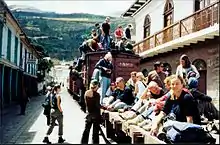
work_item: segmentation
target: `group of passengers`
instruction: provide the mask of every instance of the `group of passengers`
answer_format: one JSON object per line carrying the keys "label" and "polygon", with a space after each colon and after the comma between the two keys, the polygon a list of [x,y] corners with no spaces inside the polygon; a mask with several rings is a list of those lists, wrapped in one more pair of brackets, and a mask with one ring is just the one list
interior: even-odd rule
{"label": "group of passengers", "polygon": [[120,112],[120,116],[126,121],[127,127],[130,125],[136,125],[150,132],[151,135],[158,136],[158,132],[162,122],[166,118],[180,122],[187,122],[201,125],[202,121],[208,120],[219,119],[219,112],[212,103],[212,98],[203,93],[198,90],[198,85],[200,74],[194,65],[192,65],[187,55],[182,55],[180,58],[180,63],[176,70],[176,74],[167,75],[164,71],[163,64],[159,61],[154,64],[154,70],[152,71],[145,77],[142,72],[131,72],[131,78],[127,82],[121,77],[116,78],[115,82],[111,82],[111,74],[113,70],[113,67],[111,63],[112,57],[110,53],[107,53],[96,65],[93,75],[93,81],[96,80],[100,85],[94,90],[100,94],[100,105],[102,108],[110,111],[116,111]]}
{"label": "group of passengers", "polygon": [[84,42],[80,45],[79,50],[81,54],[81,59],[84,60],[86,52],[103,51],[101,50],[107,51],[111,51],[111,49],[117,49],[121,51],[125,51],[132,52],[132,49],[133,47],[130,40],[131,40],[131,33],[132,25],[130,24],[128,24],[124,32],[121,25],[118,26],[114,33],[114,35],[115,41],[114,41],[112,36],[111,35],[110,18],[108,17],[107,16],[105,20],[101,25],[98,23],[95,24],[95,28],[91,30],[91,35],[89,39],[84,40]]}

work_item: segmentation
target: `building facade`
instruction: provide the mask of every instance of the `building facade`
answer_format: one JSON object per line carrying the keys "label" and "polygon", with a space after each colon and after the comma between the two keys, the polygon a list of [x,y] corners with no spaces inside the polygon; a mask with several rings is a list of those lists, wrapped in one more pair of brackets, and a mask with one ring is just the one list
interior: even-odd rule
{"label": "building facade", "polygon": [[28,40],[24,32],[21,28],[17,21],[12,14],[4,1],[0,1],[0,91],[1,105],[5,106],[9,105],[13,102],[17,102],[20,98],[19,94],[22,89],[21,80],[23,76],[24,78],[25,85],[28,91],[28,96],[36,95],[37,79],[36,75],[38,54]]}
{"label": "building facade", "polygon": [[132,17],[135,19],[136,27],[136,43],[134,46],[134,51],[142,57],[141,64],[141,71],[145,69],[149,72],[152,68],[154,62],[159,60],[165,64],[165,71],[172,73],[176,73],[176,69],[179,64],[179,59],[182,54],[188,55],[191,61],[197,68],[201,76],[199,80],[199,90],[210,95],[217,106],[219,106],[219,44],[220,40],[219,33],[219,1],[217,0],[161,0],[156,1],[152,0],[138,0],[122,15],[125,17]]}

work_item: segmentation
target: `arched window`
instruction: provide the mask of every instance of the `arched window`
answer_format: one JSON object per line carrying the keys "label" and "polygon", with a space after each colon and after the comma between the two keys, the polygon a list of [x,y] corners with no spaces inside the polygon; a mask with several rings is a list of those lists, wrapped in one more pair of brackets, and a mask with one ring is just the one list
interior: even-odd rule
{"label": "arched window", "polygon": [[218,0],[194,0],[194,10],[195,12],[208,6],[212,3]]}
{"label": "arched window", "polygon": [[150,17],[148,14],[145,18],[144,25],[144,38],[148,37],[149,35],[150,37],[150,28],[151,22]]}
{"label": "arched window", "polygon": [[166,27],[172,24],[173,22],[173,12],[174,8],[172,0],[166,0],[166,2],[164,10],[164,27]]}
{"label": "arched window", "polygon": [[197,60],[194,60],[192,64],[196,67],[198,71],[202,70],[206,70],[207,68],[206,62],[204,60],[200,59],[195,59]]}

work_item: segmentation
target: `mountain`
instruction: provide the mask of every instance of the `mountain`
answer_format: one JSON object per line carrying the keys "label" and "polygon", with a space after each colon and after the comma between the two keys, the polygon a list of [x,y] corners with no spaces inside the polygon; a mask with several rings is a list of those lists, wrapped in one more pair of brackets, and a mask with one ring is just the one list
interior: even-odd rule
{"label": "mountain", "polygon": [[26,12],[41,13],[46,12],[44,11],[43,11],[34,7],[22,5],[10,5],[9,8],[11,11],[19,11],[17,12],[21,11]]}
{"label": "mountain", "polygon": [[[32,43],[38,46],[42,47],[47,54],[51,57],[56,59],[69,61],[74,59],[74,57],[79,56],[78,48],[82,42],[90,37],[90,32],[94,27],[95,23],[101,23],[105,20],[105,16],[90,14],[80,13],[64,14],[60,14],[52,12],[44,12],[35,8],[27,7],[20,8],[22,7],[9,6],[13,14],[18,21]],[[119,24],[125,27],[129,23],[135,25],[133,19],[126,19],[113,17],[109,17],[111,18],[111,31],[113,32]]]}

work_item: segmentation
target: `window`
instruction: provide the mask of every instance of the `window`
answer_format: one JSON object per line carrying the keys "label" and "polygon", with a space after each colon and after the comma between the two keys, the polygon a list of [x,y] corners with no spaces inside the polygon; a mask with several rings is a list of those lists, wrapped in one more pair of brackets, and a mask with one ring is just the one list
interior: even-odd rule
{"label": "window", "polygon": [[23,65],[23,54],[22,56],[23,52],[23,47],[22,49],[23,46],[21,42],[20,43],[20,56],[19,61],[20,59],[19,67],[22,67]]}
{"label": "window", "polygon": [[11,60],[11,33],[10,29],[8,29],[8,33],[7,46],[7,58],[10,62]]}
{"label": "window", "polygon": [[173,9],[174,9],[172,0],[167,0],[165,5],[164,12],[164,27],[166,27],[172,24],[173,22]]}
{"label": "window", "polygon": [[18,53],[17,55],[18,51],[18,39],[15,35],[15,47],[14,51],[15,57],[14,55],[15,59],[14,57],[14,62],[17,66],[17,59]]}
{"label": "window", "polygon": [[217,0],[195,0],[194,4],[195,2],[194,6],[194,10],[195,12],[204,8],[208,6],[212,3],[216,1]]}
{"label": "window", "polygon": [[150,17],[148,14],[145,18],[144,25],[144,38],[148,37],[149,35],[150,37],[150,26],[151,24]]}

